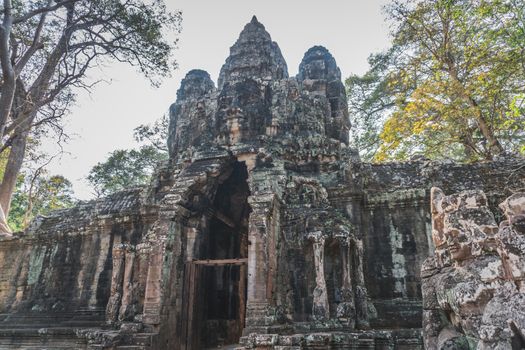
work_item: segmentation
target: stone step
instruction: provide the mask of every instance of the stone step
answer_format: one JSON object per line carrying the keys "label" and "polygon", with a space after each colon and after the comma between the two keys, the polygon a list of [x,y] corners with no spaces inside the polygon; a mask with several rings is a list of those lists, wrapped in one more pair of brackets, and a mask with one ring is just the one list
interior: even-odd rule
{"label": "stone step", "polygon": [[95,320],[90,320],[92,321],[84,320],[70,320],[68,321],[64,321],[59,324],[62,326],[68,327],[83,328],[99,328],[105,325],[105,321]]}
{"label": "stone step", "polygon": [[0,349],[4,350],[19,349],[23,349],[56,350],[74,350],[85,349],[86,345],[74,337],[51,337],[49,338],[45,337],[31,336],[17,335],[19,336],[5,338],[0,336]]}
{"label": "stone step", "polygon": [[11,328],[40,328],[55,327],[59,326],[64,327],[98,327],[104,324],[105,319],[103,314],[91,311],[89,312],[80,310],[78,314],[77,313],[33,314],[29,313],[17,314],[0,314],[0,329]]}
{"label": "stone step", "polygon": [[152,341],[152,337],[156,335],[155,333],[137,333],[139,334],[134,334],[132,338],[133,338],[133,343],[134,345],[147,346],[151,345]]}
{"label": "stone step", "polygon": [[152,342],[152,337],[156,335],[156,333],[137,333],[135,334],[131,334],[128,336],[124,336],[123,343],[123,345],[127,345],[146,346],[150,346]]}
{"label": "stone step", "polygon": [[4,344],[0,343],[0,349],[5,350],[15,350],[15,349],[19,350],[23,349],[24,350],[74,350],[85,349],[85,347],[79,347],[79,345],[69,345],[51,344],[53,345],[33,344],[22,343],[12,344]]}

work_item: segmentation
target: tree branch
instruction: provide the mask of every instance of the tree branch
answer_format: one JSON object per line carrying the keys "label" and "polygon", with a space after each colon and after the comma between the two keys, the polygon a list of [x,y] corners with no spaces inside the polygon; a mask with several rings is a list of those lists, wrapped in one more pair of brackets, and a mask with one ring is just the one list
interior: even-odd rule
{"label": "tree branch", "polygon": [[40,14],[43,14],[56,10],[61,7],[77,2],[81,1],[79,0],[64,0],[56,2],[58,3],[52,6],[49,6],[50,2],[49,1],[48,6],[31,11],[28,13],[24,15],[13,20],[13,24],[17,24],[26,21],[31,18]]}

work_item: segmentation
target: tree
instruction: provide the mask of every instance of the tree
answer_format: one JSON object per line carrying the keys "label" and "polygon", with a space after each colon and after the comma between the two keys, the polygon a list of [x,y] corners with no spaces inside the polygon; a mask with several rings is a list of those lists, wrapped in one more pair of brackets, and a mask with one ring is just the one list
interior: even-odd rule
{"label": "tree", "polygon": [[[38,144],[30,143],[28,148],[29,160],[25,161],[23,169],[18,176],[16,185],[12,200],[11,209],[8,222],[10,227],[16,231],[20,231],[26,228],[32,219],[38,215],[45,215],[53,210],[66,208],[70,207],[76,203],[73,192],[71,182],[60,175],[49,175],[45,168],[55,156],[50,156],[37,151]],[[0,178],[4,170],[8,155],[4,153],[0,153]]]}
{"label": "tree", "polygon": [[94,189],[97,196],[107,195],[127,188],[139,186],[147,184],[157,164],[161,161],[167,159],[167,153],[161,152],[153,146],[142,146],[139,150],[117,150],[112,152],[106,161],[99,163],[92,168],[87,178]]}
{"label": "tree", "polygon": [[1,66],[0,89],[0,138],[2,142],[0,152],[8,152],[9,155],[0,189],[0,229],[5,229],[1,224],[3,215],[9,212],[11,198],[26,150],[28,137],[50,127],[63,134],[60,120],[74,100],[74,90],[80,88],[89,89],[93,85],[88,83],[86,72],[108,60],[123,62],[136,67],[155,85],[159,82],[158,78],[167,75],[174,66],[171,54],[174,43],[166,41],[165,30],[180,31],[180,13],[168,13],[162,0],[143,1],[134,0],[4,0],[1,14],[3,18],[0,27],[0,62]]}
{"label": "tree", "polygon": [[394,96],[394,92],[389,90],[389,86],[384,76],[391,59],[390,54],[383,54],[371,55],[368,60],[371,69],[362,76],[356,75],[352,75],[346,79],[345,83],[348,97],[349,113],[351,120],[352,127],[350,131],[350,141],[352,146],[359,150],[360,155],[363,160],[369,161],[373,159],[379,150],[381,144],[380,133],[386,118],[387,113],[395,107]]}
{"label": "tree", "polygon": [[133,136],[136,142],[154,147],[158,151],[167,155],[168,151],[167,141],[168,137],[169,124],[168,113],[165,113],[161,118],[150,124],[144,124],[140,125],[134,129]]}
{"label": "tree", "polygon": [[92,168],[87,178],[94,190],[97,196],[107,195],[127,188],[145,185],[150,181],[152,173],[157,165],[168,158],[168,148],[166,142],[168,134],[168,124],[169,126],[168,114],[164,114],[161,118],[150,124],[142,124],[135,128],[133,132],[133,136],[135,140],[140,146],[138,150],[117,150],[111,153],[106,161],[99,163]]}
{"label": "tree", "polygon": [[21,173],[13,196],[11,214],[9,217],[9,223],[10,227],[18,231],[26,228],[32,219],[38,215],[45,215],[54,210],[67,208],[72,206],[77,202],[73,194],[72,185],[70,181],[60,175],[47,176],[45,171],[37,171],[33,174],[27,173]]}
{"label": "tree", "polygon": [[[524,14],[525,4],[523,0],[496,0],[492,1],[476,0],[397,0],[387,7],[388,18],[394,23],[392,48],[388,51],[388,61],[382,65],[378,75],[373,76],[372,87],[361,104],[369,115],[381,101],[394,102],[394,106],[380,109],[376,118],[385,120],[379,136],[382,144],[374,155],[376,160],[407,158],[417,153],[432,158],[448,157],[465,160],[490,159],[504,152],[524,151],[525,137],[524,129],[525,125],[524,101],[525,95]],[[354,88],[366,80],[366,74],[361,80],[355,78],[349,82],[349,87]],[[355,101],[358,95],[351,96],[350,101]],[[374,72],[373,66],[368,76]]]}

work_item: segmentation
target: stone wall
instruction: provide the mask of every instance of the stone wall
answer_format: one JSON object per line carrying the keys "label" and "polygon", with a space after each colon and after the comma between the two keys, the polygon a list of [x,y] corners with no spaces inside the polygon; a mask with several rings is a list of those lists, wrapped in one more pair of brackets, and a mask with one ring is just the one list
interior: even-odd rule
{"label": "stone wall", "polygon": [[[120,192],[102,200],[83,203],[73,208],[54,212],[47,217],[38,217],[27,231],[10,239],[5,239],[0,242],[0,320],[0,328],[6,329],[22,325],[27,328],[35,328],[53,326],[99,326],[105,322],[106,308],[111,295],[113,266],[115,262],[114,252],[117,247],[124,245],[135,245],[140,242],[148,223],[148,216],[141,208],[141,189]],[[137,305],[137,312],[141,312],[141,306]]]}
{"label": "stone wall", "polygon": [[377,164],[362,164],[363,187],[361,229],[364,235],[367,287],[378,313],[378,318],[371,323],[378,326],[399,327],[418,327],[421,323],[421,287],[420,268],[423,262],[433,251],[430,220],[430,189],[434,186],[440,187],[450,193],[472,189],[480,189],[486,193],[492,210],[498,217],[503,216],[497,205],[511,194],[525,187],[525,179],[523,170],[524,160],[510,157],[491,162],[470,164],[459,164],[448,162],[432,162],[423,160],[403,163]]}

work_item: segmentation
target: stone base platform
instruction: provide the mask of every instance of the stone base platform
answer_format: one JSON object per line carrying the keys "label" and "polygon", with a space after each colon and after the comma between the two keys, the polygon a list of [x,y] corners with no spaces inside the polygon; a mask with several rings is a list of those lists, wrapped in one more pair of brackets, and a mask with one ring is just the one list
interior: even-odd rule
{"label": "stone base platform", "polygon": [[[252,334],[242,337],[239,345],[230,345],[217,348],[222,350],[227,349],[244,350],[253,349],[260,350],[264,349],[287,350],[318,349],[343,349],[404,350],[424,350],[420,329],[400,329],[398,330],[375,330],[344,332],[325,332],[283,335],[275,334]],[[0,350],[96,350],[156,350],[154,333],[140,333],[124,334],[118,331],[99,328],[50,327],[52,328],[0,328]]]}
{"label": "stone base platform", "polygon": [[344,332],[333,332],[311,333],[287,335],[269,334],[251,334],[241,338],[241,346],[238,350],[253,349],[260,350],[265,349],[288,350],[317,349],[360,349],[389,350],[424,350],[421,333],[421,329],[400,329],[398,330],[375,330]]}

